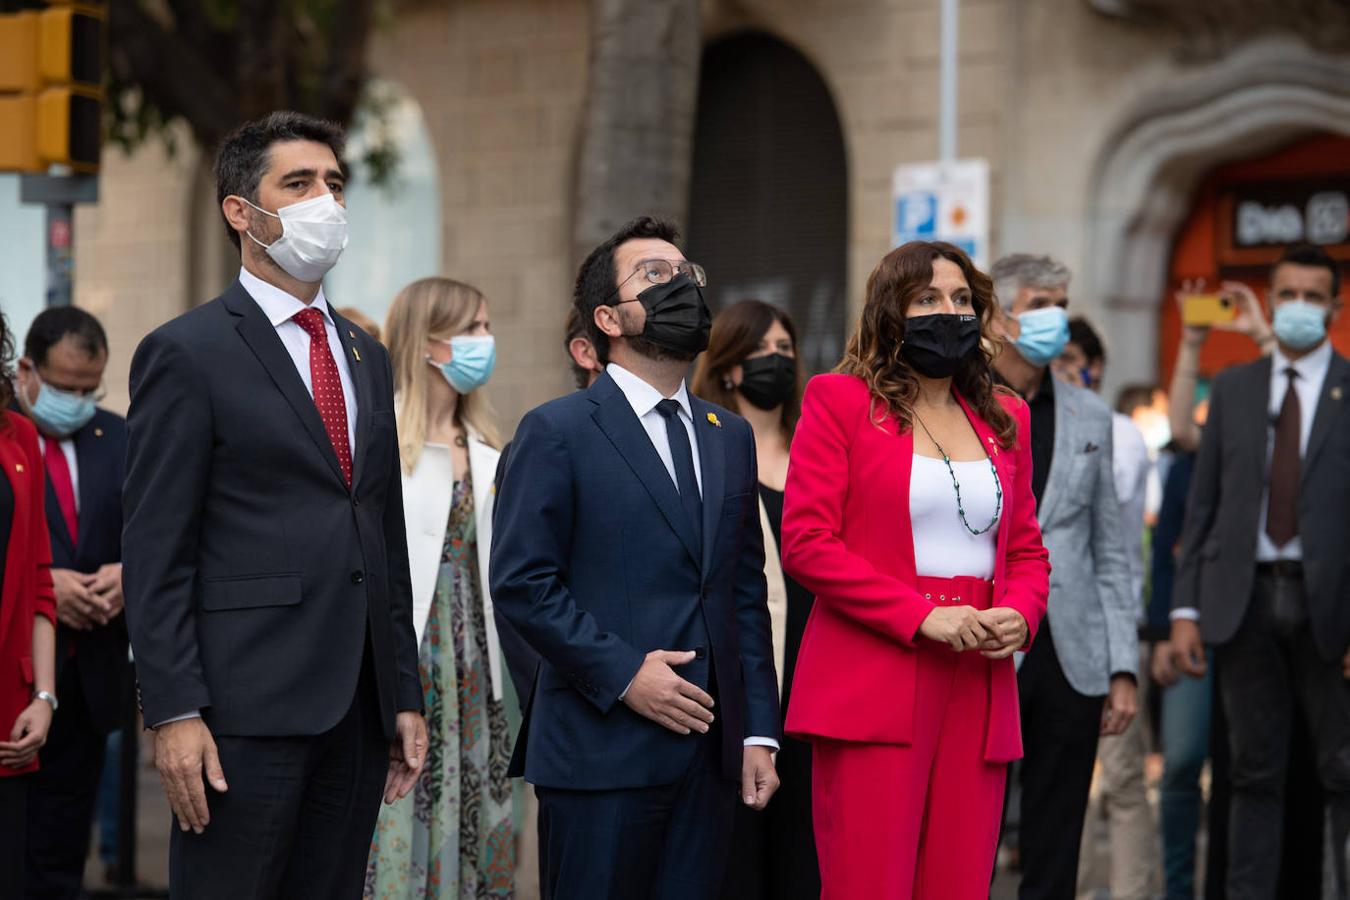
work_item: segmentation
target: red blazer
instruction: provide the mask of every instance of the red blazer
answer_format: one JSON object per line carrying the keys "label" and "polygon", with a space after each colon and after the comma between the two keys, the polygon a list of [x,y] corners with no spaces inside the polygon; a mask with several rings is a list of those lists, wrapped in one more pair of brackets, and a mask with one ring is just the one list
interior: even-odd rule
{"label": "red blazer", "polygon": [[[792,445],[782,525],[783,569],[816,596],[798,656],[786,725],[789,735],[905,745],[911,741],[919,624],[934,607],[916,590],[916,569],[909,511],[909,487],[913,449],[912,432],[897,433],[897,423],[888,415],[877,428],[872,422],[872,398],[864,382],[852,375],[821,375],[809,382]],[[1027,405],[1015,397],[998,398],[1017,420],[1018,438],[1014,449],[999,450],[993,431],[957,396],[981,440],[989,448],[1003,488],[1004,508],[998,536],[994,580],[994,604],[1019,610],[1034,635],[1046,608],[1050,567],[1035,514]],[[984,757],[991,762],[1008,762],[1023,755],[1014,661],[1010,658],[993,663],[991,710]]]}
{"label": "red blazer", "polygon": [[[0,740],[8,741],[15,719],[31,702],[33,689],[32,636],[35,615],[42,615],[56,622],[54,595],[50,571],[51,553],[44,504],[44,469],[35,428],[28,419],[7,409],[0,427],[0,465],[14,495],[13,519],[5,560],[3,588],[0,592]],[[38,769],[36,761],[21,770],[0,765],[0,777],[24,774]]]}

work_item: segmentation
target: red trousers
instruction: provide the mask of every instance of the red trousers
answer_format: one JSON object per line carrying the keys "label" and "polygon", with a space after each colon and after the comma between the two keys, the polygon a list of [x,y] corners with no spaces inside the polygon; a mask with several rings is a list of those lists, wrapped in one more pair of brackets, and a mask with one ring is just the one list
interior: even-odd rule
{"label": "red trousers", "polygon": [[[990,662],[973,650],[959,653],[925,639],[914,652],[919,654],[914,702],[913,742],[909,745],[877,744],[817,739],[813,743],[813,817],[823,887],[821,900],[905,900],[984,900],[989,894],[1006,783],[1006,764],[986,762],[984,755],[989,709]],[[987,597],[970,605],[988,607]]]}

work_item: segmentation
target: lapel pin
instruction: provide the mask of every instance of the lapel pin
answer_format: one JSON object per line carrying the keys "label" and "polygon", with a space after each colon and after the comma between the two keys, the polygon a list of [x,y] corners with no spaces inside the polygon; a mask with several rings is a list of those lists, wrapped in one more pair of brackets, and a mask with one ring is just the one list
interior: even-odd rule
{"label": "lapel pin", "polygon": [[22,473],[26,470],[23,464],[16,464],[15,469],[16,473]]}
{"label": "lapel pin", "polygon": [[1342,399],[1343,392],[1341,386],[1336,386],[1331,389],[1330,394],[1331,399],[1338,401]]}
{"label": "lapel pin", "polygon": [[716,427],[720,428],[721,424],[716,414],[709,411],[706,416],[708,422],[709,422]]}
{"label": "lapel pin", "polygon": [[353,341],[356,340],[355,332],[349,329],[349,336]]}
{"label": "lapel pin", "polygon": [[96,437],[101,437],[105,434],[101,427],[96,427],[94,432]]}
{"label": "lapel pin", "polygon": [[355,359],[358,363],[362,361],[358,349],[353,345],[352,349]]}

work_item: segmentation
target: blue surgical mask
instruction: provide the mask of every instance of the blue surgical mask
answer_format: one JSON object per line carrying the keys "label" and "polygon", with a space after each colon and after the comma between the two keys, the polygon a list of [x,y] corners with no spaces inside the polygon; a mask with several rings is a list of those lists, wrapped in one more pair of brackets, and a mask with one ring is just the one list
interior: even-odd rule
{"label": "blue surgical mask", "polygon": [[457,392],[464,394],[472,391],[486,383],[494,369],[496,356],[495,339],[492,335],[478,336],[458,335],[443,343],[451,346],[452,358],[447,362],[439,364],[428,359],[428,362],[439,369],[448,382]]}
{"label": "blue surgical mask", "polygon": [[39,380],[39,389],[37,398],[29,407],[28,411],[34,422],[43,433],[60,437],[67,437],[79,431],[93,418],[96,412],[96,399],[91,396],[84,396],[55,388]]}
{"label": "blue surgical mask", "polygon": [[1069,333],[1067,312],[1061,307],[1053,306],[1024,312],[1017,317],[1020,327],[1020,333],[1014,344],[1019,353],[1032,365],[1045,366],[1062,354],[1069,340]]}
{"label": "blue surgical mask", "polygon": [[1278,304],[1275,308],[1273,319],[1273,329],[1278,340],[1283,344],[1296,351],[1307,350],[1319,344],[1325,339],[1327,332],[1327,308],[1304,300],[1289,300]]}

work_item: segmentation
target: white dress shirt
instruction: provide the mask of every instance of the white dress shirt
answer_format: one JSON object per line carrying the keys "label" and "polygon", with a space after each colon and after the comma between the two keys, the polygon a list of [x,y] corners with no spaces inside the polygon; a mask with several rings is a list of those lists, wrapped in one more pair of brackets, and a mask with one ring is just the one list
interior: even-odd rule
{"label": "white dress shirt", "polygon": [[[1300,424],[1299,447],[1301,460],[1305,455],[1325,379],[1330,366],[1333,351],[1330,340],[1324,340],[1321,346],[1292,363],[1277,347],[1273,354],[1269,394],[1265,483],[1263,487],[1256,553],[1257,562],[1302,561],[1301,539],[1297,534],[1282,547],[1276,547],[1267,534],[1265,526],[1269,500],[1269,469],[1274,447],[1274,427],[1288,387],[1287,369],[1292,366],[1298,374],[1294,385],[1300,408]],[[1198,610],[1188,607],[1172,610],[1171,619],[1198,619]]]}
{"label": "white dress shirt", "polygon": [[[241,268],[239,275],[239,282],[261,309],[273,326],[296,367],[307,391],[313,397],[312,379],[309,359],[310,339],[308,332],[292,319],[295,314],[309,308],[319,310],[323,315],[329,346],[337,366],[345,400],[349,446],[355,460],[356,428],[358,412],[354,385],[345,351],[338,334],[336,324],[321,287],[313,302],[309,305]],[[200,716],[200,710],[158,722],[154,727]]]}
{"label": "white dress shirt", "polygon": [[[80,506],[79,473],[77,455],[73,438],[67,438],[57,441],[68,464],[74,497],[75,507],[78,514]],[[44,455],[44,470],[46,448],[49,438],[39,432],[38,436],[40,452]]]}
{"label": "white dress shirt", "polygon": [[[656,407],[663,399],[675,399],[679,405],[679,420],[687,432],[693,457],[693,465],[700,495],[702,491],[702,477],[697,438],[693,424],[692,411],[686,385],[682,380],[676,392],[669,398],[664,397],[657,389],[631,372],[612,362],[606,366],[606,371],[618,386],[646,431],[673,483],[678,487],[675,465],[664,418]],[[744,746],[766,746],[776,750],[780,747],[776,740],[766,737],[749,737],[744,740]],[[626,688],[620,699],[628,693]]]}
{"label": "white dress shirt", "polygon": [[1269,498],[1269,466],[1273,456],[1275,423],[1278,417],[1288,386],[1287,368],[1292,366],[1299,376],[1295,380],[1295,389],[1300,408],[1299,459],[1305,456],[1319,400],[1332,357],[1332,347],[1329,340],[1325,340],[1318,348],[1292,364],[1277,347],[1273,354],[1268,412],[1270,425],[1268,429],[1266,461],[1267,482],[1263,487],[1261,513],[1256,556],[1257,562],[1270,562],[1284,560],[1298,561],[1302,559],[1301,539],[1297,534],[1282,547],[1276,547],[1267,534],[1265,527]]}
{"label": "white dress shirt", "polygon": [[345,351],[329,306],[321,287],[313,302],[308,305],[241,268],[239,276],[240,283],[267,316],[292,359],[309,394],[313,397],[313,391],[309,358],[310,340],[308,332],[292,319],[295,314],[310,308],[320,311],[323,315],[329,346],[337,366],[345,399],[350,449],[355,460],[356,429],[358,412],[354,385]]}

